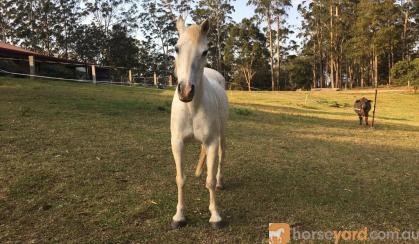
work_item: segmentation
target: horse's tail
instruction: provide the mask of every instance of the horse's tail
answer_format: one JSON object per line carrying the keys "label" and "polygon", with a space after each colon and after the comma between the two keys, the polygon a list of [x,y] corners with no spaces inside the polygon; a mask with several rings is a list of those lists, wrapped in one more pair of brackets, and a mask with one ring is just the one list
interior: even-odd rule
{"label": "horse's tail", "polygon": [[197,175],[197,177],[201,175],[203,170],[203,166],[206,158],[206,151],[204,145],[201,145],[201,150],[198,163],[196,168],[195,175],[196,177]]}

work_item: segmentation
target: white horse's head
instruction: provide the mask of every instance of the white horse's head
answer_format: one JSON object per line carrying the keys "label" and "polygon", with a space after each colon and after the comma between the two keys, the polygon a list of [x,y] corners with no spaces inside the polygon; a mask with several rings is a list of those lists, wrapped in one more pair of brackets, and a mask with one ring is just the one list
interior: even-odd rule
{"label": "white horse's head", "polygon": [[207,35],[209,28],[209,23],[206,19],[202,24],[186,27],[183,19],[181,16],[177,21],[176,26],[179,33],[179,38],[175,48],[176,54],[176,73],[178,80],[178,93],[179,99],[183,102],[189,102],[193,99],[195,92],[200,86],[202,82],[203,72],[207,61],[206,57],[208,52],[208,44]]}

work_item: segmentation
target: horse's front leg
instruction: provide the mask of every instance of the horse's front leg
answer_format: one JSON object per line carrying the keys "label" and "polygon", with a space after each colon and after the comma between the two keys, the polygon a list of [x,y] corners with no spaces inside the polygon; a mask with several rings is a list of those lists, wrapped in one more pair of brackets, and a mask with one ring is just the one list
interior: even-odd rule
{"label": "horse's front leg", "polygon": [[185,176],[183,170],[183,165],[184,147],[184,143],[182,139],[176,139],[172,138],[172,151],[174,158],[176,166],[176,182],[178,190],[178,198],[177,209],[176,213],[173,217],[173,220],[171,224],[172,228],[180,228],[186,226],[186,220],[184,214],[184,208],[183,189],[185,181]]}
{"label": "horse's front leg", "polygon": [[211,216],[209,221],[212,227],[217,229],[222,227],[223,225],[222,219],[219,214],[217,209],[216,200],[216,190],[215,192],[216,184],[216,173],[217,168],[216,165],[218,157],[219,144],[218,140],[214,140],[216,141],[206,146],[207,150],[207,170],[206,187],[209,191],[210,196],[209,211],[211,212]]}

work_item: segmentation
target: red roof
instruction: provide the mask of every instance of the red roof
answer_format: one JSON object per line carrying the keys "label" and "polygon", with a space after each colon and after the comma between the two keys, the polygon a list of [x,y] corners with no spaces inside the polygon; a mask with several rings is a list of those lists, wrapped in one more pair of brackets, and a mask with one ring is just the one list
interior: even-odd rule
{"label": "red roof", "polygon": [[32,51],[16,46],[2,42],[0,42],[0,51],[3,50],[4,50],[21,54],[30,55],[51,61],[64,62],[75,64],[82,64],[81,62],[75,61],[57,57],[51,56],[46,55]]}
{"label": "red roof", "polygon": [[22,53],[36,55],[42,55],[35,52],[22,48],[12,45],[2,42],[0,42],[0,49],[3,49],[17,52]]}

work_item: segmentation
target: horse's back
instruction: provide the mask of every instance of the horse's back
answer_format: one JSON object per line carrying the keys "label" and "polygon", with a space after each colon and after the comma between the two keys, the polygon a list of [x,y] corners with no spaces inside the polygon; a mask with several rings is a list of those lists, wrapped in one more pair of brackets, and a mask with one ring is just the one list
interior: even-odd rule
{"label": "horse's back", "polygon": [[225,79],[222,75],[222,74],[215,70],[210,68],[204,68],[204,74],[209,81],[216,81],[224,90],[225,86]]}

